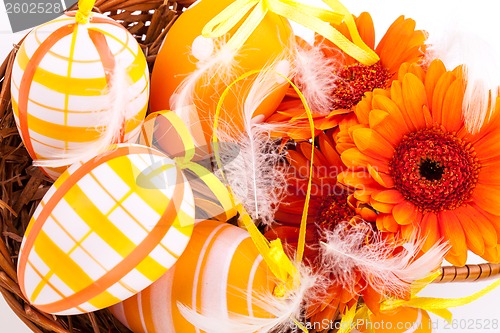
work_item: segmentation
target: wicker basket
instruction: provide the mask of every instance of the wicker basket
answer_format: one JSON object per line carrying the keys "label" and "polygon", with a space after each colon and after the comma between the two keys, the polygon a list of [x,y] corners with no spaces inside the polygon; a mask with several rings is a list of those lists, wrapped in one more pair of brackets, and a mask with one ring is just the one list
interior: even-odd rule
{"label": "wicker basket", "polygon": [[[51,185],[51,181],[39,170],[31,165],[31,160],[21,141],[15,124],[10,101],[10,78],[12,66],[18,46],[16,45],[0,66],[0,179],[1,188],[0,209],[0,225],[2,233],[0,240],[0,291],[14,312],[33,332],[109,332],[130,332],[106,310],[75,316],[56,316],[45,314],[30,306],[22,294],[18,285],[16,271],[17,257],[24,232],[37,205]],[[182,12],[182,10],[192,4],[195,0],[96,0],[95,11],[105,14],[120,22],[136,37],[144,52],[151,70],[162,42],[171,25]],[[488,264],[459,267],[443,267],[441,276],[434,282],[475,281],[500,276],[500,264]]]}

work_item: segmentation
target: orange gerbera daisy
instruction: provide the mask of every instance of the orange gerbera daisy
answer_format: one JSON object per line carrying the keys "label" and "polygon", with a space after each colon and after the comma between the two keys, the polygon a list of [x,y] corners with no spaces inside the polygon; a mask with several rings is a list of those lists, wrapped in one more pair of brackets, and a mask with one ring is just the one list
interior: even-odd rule
{"label": "orange gerbera daisy", "polygon": [[[343,115],[352,111],[353,107],[361,100],[365,93],[378,88],[388,88],[396,77],[400,67],[403,63],[420,61],[425,53],[425,47],[426,33],[420,30],[415,30],[415,21],[411,19],[406,19],[402,16],[394,21],[375,48],[375,31],[373,21],[369,13],[364,12],[354,19],[362,40],[379,55],[380,61],[371,66],[363,65],[342,51],[334,44],[320,35],[316,35],[314,46],[319,48],[332,65],[331,69],[336,75],[333,89],[330,93],[331,97],[331,110],[312,110],[323,116],[316,116],[315,122],[321,124],[315,128],[329,126],[336,126]],[[272,123],[284,122],[287,118],[290,124],[294,125],[294,130],[287,134],[293,139],[311,138],[309,124],[301,102],[293,90],[289,94],[278,108],[276,112],[268,118],[267,122]],[[349,39],[351,38],[346,23],[333,26]],[[308,84],[306,82],[302,82],[299,86]]]}
{"label": "orange gerbera daisy", "polygon": [[[313,168],[313,187],[308,214],[306,240],[306,248],[304,254],[305,262],[317,271],[321,271],[321,259],[319,255],[319,244],[322,239],[324,230],[332,230],[339,222],[350,221],[354,222],[362,216],[366,220],[374,221],[376,216],[372,209],[363,205],[357,205],[353,197],[348,195],[348,189],[337,185],[337,175],[345,169],[336,150],[333,138],[335,133],[332,129],[324,133],[320,133],[317,139],[317,144],[315,148]],[[298,241],[299,229],[304,205],[309,172],[311,144],[306,142],[296,144],[295,150],[288,150],[287,155],[290,164],[289,175],[287,179],[287,195],[279,205],[275,218],[277,222],[265,234],[268,239],[280,238],[283,242],[286,250],[291,257],[295,253]],[[336,318],[339,313],[343,313],[346,307],[355,304],[361,295],[375,312],[378,308],[381,298],[361,277],[358,272],[353,272],[356,276],[356,284],[351,290],[347,290],[341,283],[331,283],[308,307],[307,316],[312,322],[323,323]]]}
{"label": "orange gerbera daisy", "polygon": [[342,160],[349,169],[339,176],[339,181],[356,189],[354,195],[357,199],[370,205],[378,211],[376,222],[378,229],[406,239],[418,232],[425,242],[422,250],[427,251],[432,245],[443,240],[452,246],[445,259],[456,265],[465,265],[467,257],[467,248],[491,262],[500,262],[500,149],[500,110],[493,111],[489,121],[477,134],[472,134],[466,129],[462,115],[462,105],[466,84],[460,67],[448,72],[441,61],[435,59],[426,70],[414,64],[402,66],[398,80],[393,82],[390,91],[376,90],[368,95],[356,106],[357,125],[343,127],[339,136],[343,141],[340,150]]}

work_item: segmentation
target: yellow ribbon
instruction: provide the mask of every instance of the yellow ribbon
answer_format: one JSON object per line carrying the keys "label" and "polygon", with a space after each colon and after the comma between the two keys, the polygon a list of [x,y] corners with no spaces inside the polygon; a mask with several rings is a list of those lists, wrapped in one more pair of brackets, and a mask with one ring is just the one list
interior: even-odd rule
{"label": "yellow ribbon", "polygon": [[[269,242],[262,234],[255,225],[252,219],[241,204],[237,205],[243,225],[249,233],[259,252],[273,274],[281,283],[275,289],[274,294],[279,297],[284,297],[289,290],[293,290],[300,282],[297,266],[293,264],[285,253],[279,239]],[[219,152],[217,133],[217,129],[223,102],[231,89],[234,85],[243,80],[265,70],[254,70],[241,75],[226,88],[219,99],[214,116],[212,140],[215,158],[218,166],[221,171],[223,170]],[[298,245],[297,249],[296,264],[302,261],[305,245],[307,215],[311,194],[313,166],[312,161],[309,170],[309,177],[305,203],[304,204],[300,228]],[[295,84],[285,76],[279,73],[275,73],[287,81],[292,86],[299,96],[305,108],[309,120],[311,133],[314,135],[314,125],[311,111],[304,96]],[[313,160],[314,154],[314,145],[311,148],[311,161]],[[231,189],[228,186],[228,191],[234,196]],[[299,326],[306,333],[305,327]],[[225,179],[223,172],[221,172],[223,178]]]}
{"label": "yellow ribbon", "polygon": [[[423,279],[415,282],[412,286],[411,296],[410,300],[392,299],[387,299],[382,302],[380,308],[380,312],[387,312],[402,307],[409,307],[424,310],[435,314],[451,323],[452,319],[452,313],[447,309],[454,307],[463,306],[479,299],[500,286],[500,279],[494,282],[480,291],[465,297],[450,299],[426,297],[420,297],[416,295],[419,292],[433,281],[441,274],[439,270]],[[355,318],[369,320],[370,311],[364,303],[353,315],[351,312],[355,306],[348,310],[347,314],[342,318],[341,325],[341,329],[338,333],[349,332],[341,330],[346,328],[351,327]]]}
{"label": "yellow ribbon", "polygon": [[[247,14],[248,16],[225,45],[235,52],[241,49],[250,36],[268,13],[271,12],[295,22],[319,34],[336,45],[343,51],[361,63],[367,65],[371,65],[379,61],[378,55],[364,43],[360,36],[353,18],[349,11],[337,0],[322,0],[331,10],[315,7],[293,0],[236,0],[207,23],[202,31],[202,35],[207,38],[217,38],[223,36],[236,26]],[[352,37],[352,42],[329,23],[340,24],[343,19]]]}
{"label": "yellow ribbon", "polygon": [[355,304],[350,308],[348,308],[348,309],[344,315],[343,315],[340,323],[340,327],[337,333],[348,333],[352,331],[353,326],[352,324],[354,320],[356,313],[357,313],[356,304]]}
{"label": "yellow ribbon", "polygon": [[405,300],[391,300],[391,299],[384,301],[381,305],[381,310],[386,311],[404,306],[422,309],[439,315],[450,322],[452,318],[452,314],[446,309],[465,305],[477,300],[500,286],[500,279],[499,279],[483,289],[471,295],[465,297],[449,299],[442,298],[420,297],[416,296],[407,301]]}
{"label": "yellow ribbon", "polygon": [[[200,164],[192,161],[195,155],[195,144],[189,130],[177,114],[171,111],[158,111],[147,116],[142,127],[141,143],[151,147],[154,145],[154,133],[156,129],[156,121],[158,117],[163,117],[168,121],[171,126],[171,130],[175,131],[178,135],[182,142],[183,148],[181,156],[174,157],[177,166],[182,169],[189,170],[193,173],[208,187],[215,197],[217,206],[219,205],[221,212],[225,214],[226,220],[235,216],[237,212],[232,199],[225,185],[211,172]],[[155,175],[149,175],[151,178]]]}
{"label": "yellow ribbon", "polygon": [[87,24],[89,21],[90,15],[95,3],[95,0],[79,0],[78,3],[78,10],[75,16],[76,22],[80,24]]}

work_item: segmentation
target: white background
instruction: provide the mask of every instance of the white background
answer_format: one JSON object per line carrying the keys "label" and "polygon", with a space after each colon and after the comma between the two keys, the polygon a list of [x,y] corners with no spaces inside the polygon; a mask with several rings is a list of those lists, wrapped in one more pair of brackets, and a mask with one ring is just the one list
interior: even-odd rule
{"label": "white background", "polygon": [[[486,39],[493,41],[492,45],[496,52],[496,57],[500,64],[500,26],[497,15],[500,4],[497,0],[466,1],[454,0],[344,0],[343,2],[354,14],[358,14],[362,11],[369,11],[374,18],[378,40],[387,27],[401,14],[414,18],[417,22],[417,28],[424,29],[432,33],[442,32],[444,26],[449,27],[466,29]],[[500,320],[500,287],[486,296],[475,302],[452,310],[455,319],[459,323],[470,323],[475,320]],[[451,298],[470,295],[491,283],[487,281],[479,283],[458,283],[442,285],[433,285],[425,289],[422,295],[436,297],[447,297]],[[3,60],[11,48],[13,43],[20,39],[26,32],[12,34],[9,26],[4,4],[0,1],[0,60]],[[12,333],[31,332],[15,315],[0,296],[0,314],[1,332]],[[494,329],[482,329],[478,328],[454,330],[450,328],[445,329],[443,320],[433,316],[434,323],[440,328],[433,332],[443,333],[447,332],[474,333],[500,333],[500,328]],[[481,262],[480,258],[471,255],[469,262]],[[485,50],[475,50],[480,54]],[[307,2],[319,2],[313,0]]]}

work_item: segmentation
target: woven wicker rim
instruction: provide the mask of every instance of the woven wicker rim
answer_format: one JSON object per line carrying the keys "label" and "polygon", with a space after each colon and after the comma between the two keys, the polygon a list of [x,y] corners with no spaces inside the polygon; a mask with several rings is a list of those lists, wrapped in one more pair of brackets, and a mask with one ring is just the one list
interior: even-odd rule
{"label": "woven wicker rim", "polygon": [[[13,49],[0,66],[0,184],[1,188],[0,207],[0,223],[3,237],[0,238],[0,290],[9,305],[21,320],[34,332],[56,332],[60,333],[77,332],[130,332],[106,310],[75,316],[55,316],[46,314],[29,305],[19,289],[16,270],[17,257],[24,232],[37,205],[51,185],[51,181],[45,177],[41,171],[31,165],[31,160],[22,143],[16,128],[10,101],[10,76],[15,55],[19,45],[15,45]],[[102,13],[120,22],[135,36],[146,56],[148,64],[151,70],[162,42],[172,23],[194,0],[96,0],[95,11]],[[476,265],[467,265],[463,267],[446,266],[442,268],[441,274],[434,282],[438,283],[451,282],[472,282],[500,276],[500,264],[485,263]]]}

